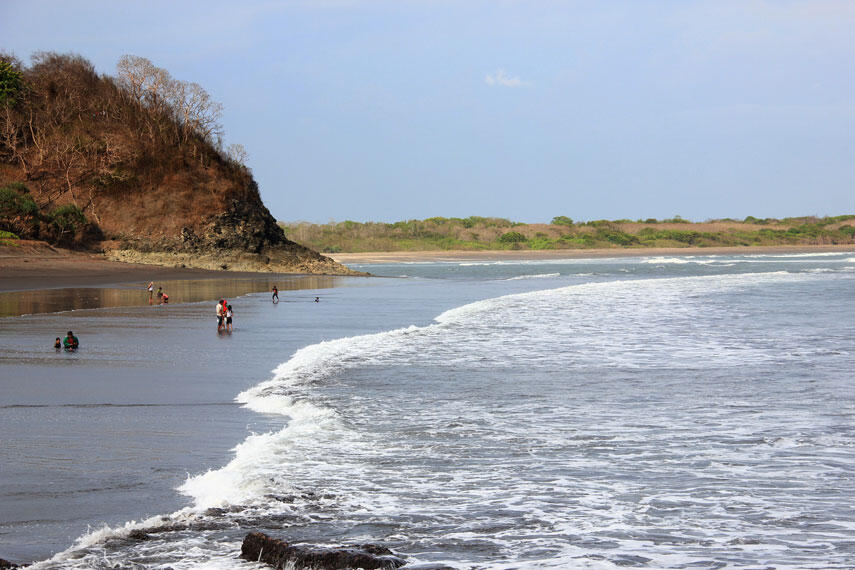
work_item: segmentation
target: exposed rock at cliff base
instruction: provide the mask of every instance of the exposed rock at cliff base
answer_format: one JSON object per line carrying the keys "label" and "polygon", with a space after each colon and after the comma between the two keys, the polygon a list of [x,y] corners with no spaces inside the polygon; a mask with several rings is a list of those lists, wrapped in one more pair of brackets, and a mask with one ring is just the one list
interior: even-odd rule
{"label": "exposed rock at cliff base", "polygon": [[172,267],[182,267],[217,270],[282,273],[299,273],[341,275],[367,275],[348,268],[324,256],[319,259],[303,258],[275,249],[256,254],[238,250],[221,250],[197,253],[182,251],[141,251],[137,249],[118,249],[105,249],[105,255],[108,260],[114,261]]}
{"label": "exposed rock at cliff base", "polygon": [[195,225],[182,227],[180,236],[155,239],[132,237],[102,244],[109,260],[134,263],[219,270],[265,272],[349,275],[364,275],[310,249],[288,240],[267,209],[259,201],[251,202],[232,200],[226,212],[195,221]]}

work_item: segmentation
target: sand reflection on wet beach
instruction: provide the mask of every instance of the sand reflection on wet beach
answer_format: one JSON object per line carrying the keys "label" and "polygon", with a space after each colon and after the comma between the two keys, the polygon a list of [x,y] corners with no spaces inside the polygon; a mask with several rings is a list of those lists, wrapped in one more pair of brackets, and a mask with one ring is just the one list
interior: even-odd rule
{"label": "sand reflection on wet beach", "polygon": [[[149,298],[145,283],[139,284],[121,284],[110,287],[83,287],[19,291],[0,293],[0,317],[6,317],[84,309],[116,307],[145,306],[149,304]],[[324,275],[302,275],[274,276],[253,278],[234,278],[186,280],[172,280],[155,283],[155,289],[160,286],[168,295],[170,304],[206,301],[221,298],[232,298],[251,293],[270,291],[275,284],[280,291],[319,289],[335,287],[341,284],[341,277]],[[151,303],[158,304],[156,295]]]}

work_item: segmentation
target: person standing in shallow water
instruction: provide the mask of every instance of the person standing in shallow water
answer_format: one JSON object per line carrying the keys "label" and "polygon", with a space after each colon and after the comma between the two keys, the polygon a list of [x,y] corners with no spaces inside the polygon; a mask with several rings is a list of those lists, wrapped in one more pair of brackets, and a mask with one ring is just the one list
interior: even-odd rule
{"label": "person standing in shallow water", "polygon": [[273,291],[272,299],[273,303],[278,303],[279,301],[278,290],[276,286],[273,286],[272,292]]}
{"label": "person standing in shallow water", "polygon": [[149,295],[149,304],[152,304],[153,298],[153,282],[150,282],[147,287]]}
{"label": "person standing in shallow water", "polygon": [[226,332],[232,332],[232,324],[233,312],[232,307],[230,304],[226,306]]}
{"label": "person standing in shallow water", "polygon": [[217,321],[218,326],[217,327],[217,331],[220,332],[223,330],[224,322],[224,305],[225,301],[221,299],[217,305],[216,309]]}

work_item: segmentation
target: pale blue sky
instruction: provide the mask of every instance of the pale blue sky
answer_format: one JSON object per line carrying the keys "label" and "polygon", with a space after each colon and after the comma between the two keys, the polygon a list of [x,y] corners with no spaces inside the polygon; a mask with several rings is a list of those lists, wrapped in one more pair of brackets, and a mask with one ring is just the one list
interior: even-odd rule
{"label": "pale blue sky", "polygon": [[283,221],[389,221],[436,216],[498,216],[526,222],[546,222],[558,214],[578,220],[679,216],[695,220],[722,217],[855,214],[855,3],[849,0],[567,1],[314,0],[283,2],[153,2],[0,0],[0,47],[26,60],[37,50],[80,53],[102,73],[114,74],[116,61],[125,53],[146,57],[179,79],[201,83],[224,107],[225,143],[243,143],[263,197],[274,216]]}

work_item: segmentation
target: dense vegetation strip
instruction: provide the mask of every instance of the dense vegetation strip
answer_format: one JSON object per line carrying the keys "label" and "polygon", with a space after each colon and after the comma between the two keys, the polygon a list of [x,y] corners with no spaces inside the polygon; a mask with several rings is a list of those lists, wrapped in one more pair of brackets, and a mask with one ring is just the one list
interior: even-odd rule
{"label": "dense vegetation strip", "polygon": [[855,214],[831,217],[804,217],[780,219],[747,217],[743,220],[726,219],[694,222],[678,217],[662,220],[601,220],[577,222],[566,216],[557,216],[547,224],[524,224],[501,218],[472,217],[464,218],[446,218],[442,217],[386,223],[344,221],[325,224],[312,224],[304,222],[280,223],[289,238],[320,251],[329,253],[380,251],[491,250],[530,250],[632,247],[685,247],[855,244]]}

